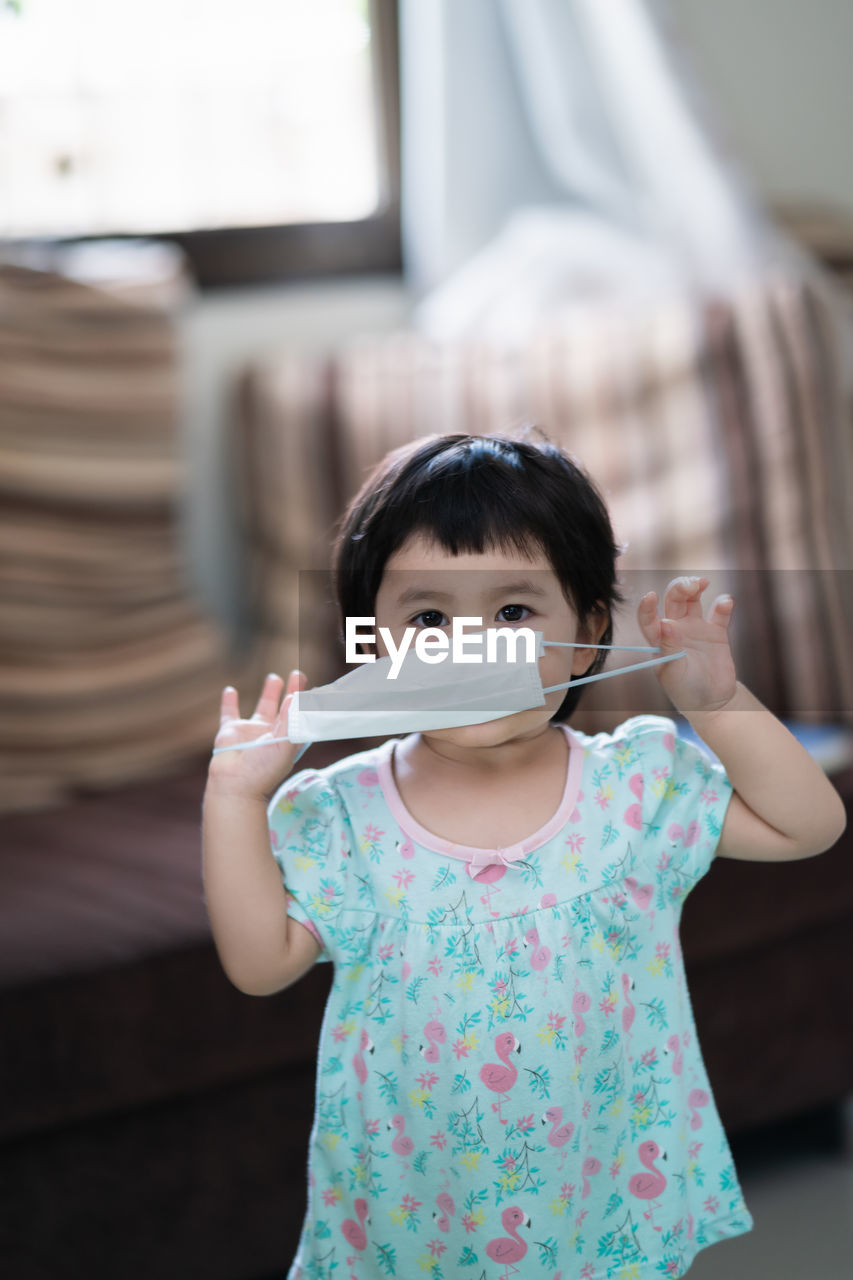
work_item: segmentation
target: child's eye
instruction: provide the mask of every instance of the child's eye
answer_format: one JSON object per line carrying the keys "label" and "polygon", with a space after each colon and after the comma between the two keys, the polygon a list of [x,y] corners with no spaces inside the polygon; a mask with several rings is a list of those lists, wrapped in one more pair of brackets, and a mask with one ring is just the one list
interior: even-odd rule
{"label": "child's eye", "polygon": [[[522,611],[530,615],[531,611],[527,607],[517,604],[512,604],[502,607],[498,614],[502,614],[508,611]],[[521,621],[521,617],[512,617],[503,619],[507,622],[517,622]]]}
{"label": "child's eye", "polygon": [[[425,611],[410,620],[411,624],[417,624],[420,619],[439,618],[444,618],[444,615],[440,611],[434,610]],[[436,621],[428,621],[422,624],[427,628],[437,628],[447,624]]]}
{"label": "child's eye", "polygon": [[[445,619],[445,615],[440,611],[436,610],[427,610],[410,619],[410,624],[419,624],[427,628],[439,628],[449,624],[445,621],[439,621],[439,619]],[[519,622],[523,619],[519,616],[505,617],[500,616],[508,613],[523,613],[529,615],[533,612],[528,607],[517,604],[510,604],[501,608],[498,612],[498,619],[508,623]]]}

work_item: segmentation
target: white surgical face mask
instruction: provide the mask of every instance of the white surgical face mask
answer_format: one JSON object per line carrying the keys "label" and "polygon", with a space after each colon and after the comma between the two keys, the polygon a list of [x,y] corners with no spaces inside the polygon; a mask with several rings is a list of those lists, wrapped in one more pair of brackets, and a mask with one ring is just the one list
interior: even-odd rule
{"label": "white surgical face mask", "polygon": [[594,645],[543,640],[543,632],[535,631],[536,652],[534,661],[525,660],[525,645],[519,645],[520,657],[511,661],[506,644],[497,645],[496,661],[485,661],[485,633],[466,634],[466,643],[483,642],[483,663],[453,662],[449,653],[441,663],[422,661],[414,647],[406,652],[395,679],[388,678],[393,658],[385,657],[361,665],[330,684],[294,693],[290,702],[287,738],[273,738],[214,749],[214,753],[251,748],[286,741],[305,744],[295,759],[294,764],[313,741],[381,736],[446,729],[487,722],[546,704],[545,694],[669,662],[686,655],[683,651],[542,688],[538,664],[546,646],[609,649],[660,654],[660,650],[650,646]]}

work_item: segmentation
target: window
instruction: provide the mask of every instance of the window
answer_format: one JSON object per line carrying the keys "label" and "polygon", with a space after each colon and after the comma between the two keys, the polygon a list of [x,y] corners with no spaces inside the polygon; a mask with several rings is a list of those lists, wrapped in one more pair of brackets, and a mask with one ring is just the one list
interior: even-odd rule
{"label": "window", "polygon": [[87,0],[0,0],[0,236],[8,241],[134,236],[173,240],[185,250],[201,286],[219,286],[334,273],[400,269],[397,0]]}

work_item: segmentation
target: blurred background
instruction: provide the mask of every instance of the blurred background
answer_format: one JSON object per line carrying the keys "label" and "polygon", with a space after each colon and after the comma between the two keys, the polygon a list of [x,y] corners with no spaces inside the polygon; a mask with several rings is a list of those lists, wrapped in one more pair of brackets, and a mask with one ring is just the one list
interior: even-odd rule
{"label": "blurred background", "polygon": [[[16,1280],[103,1276],[259,1280],[287,1272],[302,1219],[316,1043],[329,977],[323,964],[291,990],[256,1001],[229,987],[213,951],[200,887],[200,808],[222,686],[236,684],[245,713],[267,673],[299,667],[318,685],[345,671],[327,570],[335,521],[370,469],[392,447],[433,432],[508,432],[530,422],[583,461],[607,498],[621,542],[628,604],[613,639],[636,644],[633,603],[680,572],[703,573],[737,600],[733,636],[741,679],[802,738],[850,803],[853,795],[853,431],[853,154],[852,7],[843,0],[716,0],[241,0],[0,0],[0,1023],[0,1265]],[[830,1280],[847,1273],[853,1236],[853,1030],[847,977],[853,969],[853,835],[819,859],[791,865],[717,864],[687,902],[683,943],[702,1048],[757,1229],[698,1256],[690,1275]],[[640,711],[671,712],[649,672],[588,689],[574,724],[593,733]],[[321,766],[376,739],[313,745],[303,764]]]}

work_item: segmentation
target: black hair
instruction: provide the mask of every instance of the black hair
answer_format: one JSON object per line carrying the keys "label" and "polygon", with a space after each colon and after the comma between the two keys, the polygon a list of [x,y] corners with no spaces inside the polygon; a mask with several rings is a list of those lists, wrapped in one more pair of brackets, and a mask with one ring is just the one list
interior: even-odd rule
{"label": "black hair", "polygon": [[[454,555],[497,549],[533,556],[540,550],[546,555],[580,624],[599,612],[607,615],[607,625],[599,643],[612,643],[613,630],[612,610],[624,600],[617,586],[616,561],[621,549],[615,542],[608,511],[596,487],[579,463],[548,439],[533,441],[522,437],[535,428],[530,423],[514,435],[431,434],[394,449],[371,472],[338,521],[333,556],[333,582],[343,629],[347,616],[374,616],[374,605],[387,561],[413,534],[419,534]],[[569,690],[551,721],[566,720],[578,704],[584,687]],[[606,660],[606,651],[598,651],[586,674],[598,672]]]}

